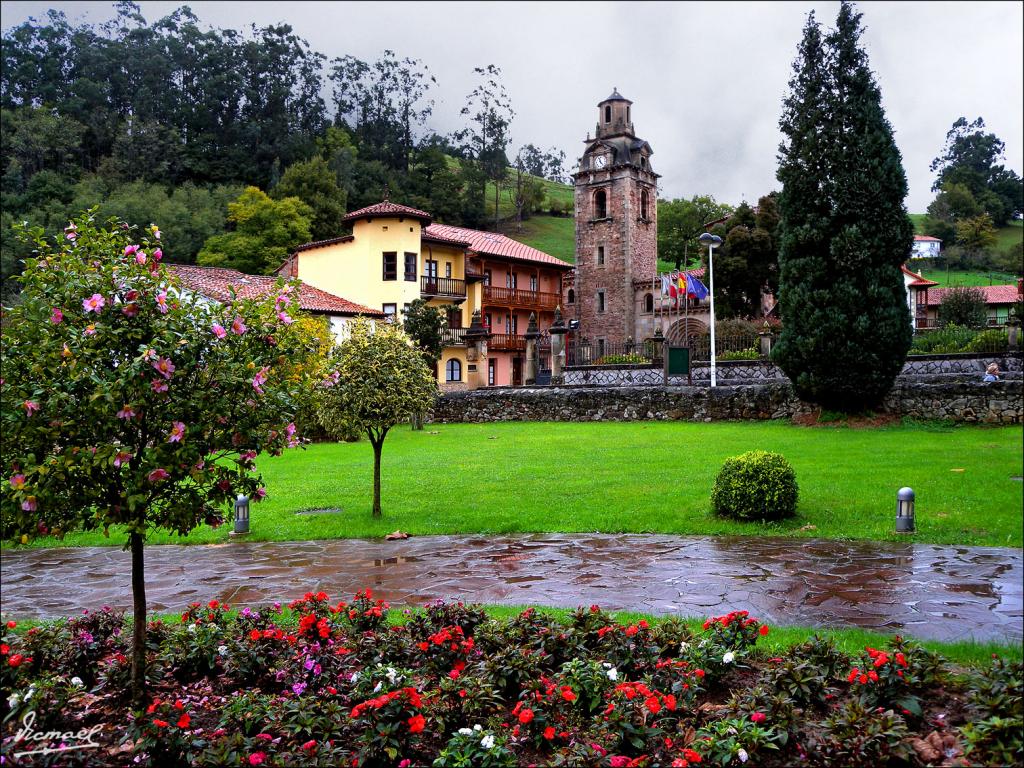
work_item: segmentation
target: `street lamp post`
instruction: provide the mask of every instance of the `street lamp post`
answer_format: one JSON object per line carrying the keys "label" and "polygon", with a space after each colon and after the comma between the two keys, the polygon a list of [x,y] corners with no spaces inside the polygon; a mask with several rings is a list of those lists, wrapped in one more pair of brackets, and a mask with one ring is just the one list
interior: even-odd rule
{"label": "street lamp post", "polygon": [[721,245],[722,241],[721,237],[706,232],[698,238],[699,242],[708,246],[708,262],[710,305],[710,373],[711,387],[713,388],[717,385],[716,374],[715,321],[714,294],[713,261],[713,249]]}

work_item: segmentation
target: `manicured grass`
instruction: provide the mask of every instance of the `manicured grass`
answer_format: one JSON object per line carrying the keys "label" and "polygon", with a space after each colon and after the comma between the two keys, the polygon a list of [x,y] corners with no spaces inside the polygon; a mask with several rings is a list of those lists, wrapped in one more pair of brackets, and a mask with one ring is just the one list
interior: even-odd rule
{"label": "manicured grass", "polygon": [[521,231],[517,230],[515,221],[504,222],[500,231],[509,237],[570,263],[575,263],[575,219],[571,217],[556,217],[545,214],[537,214],[523,221]]}
{"label": "manicured grass", "polygon": [[[927,279],[937,282],[943,287],[962,286],[980,286],[1014,284],[1018,278],[1010,273],[938,269],[927,266],[920,269],[916,266],[912,268],[921,274]],[[921,264],[920,259],[915,264]]]}
{"label": "manicured grass", "polygon": [[[1022,483],[1018,480],[1024,460],[1021,426],[993,428],[923,424],[858,429],[843,425],[800,427],[785,423],[592,422],[429,425],[419,433],[400,426],[389,435],[383,451],[383,518],[371,518],[372,452],[369,443],[321,444],[259,461],[269,496],[252,510],[252,540],[290,540],[381,536],[398,528],[416,535],[469,533],[568,532],[646,532],[705,535],[738,534],[849,539],[902,540],[894,532],[895,491],[906,484],[917,492],[917,542],[1020,547],[1022,543]],[[740,523],[713,516],[709,501],[714,479],[725,458],[753,449],[779,451],[793,464],[801,490],[797,517],[778,524]],[[229,524],[216,530],[202,527],[185,539],[157,532],[149,543],[207,543],[227,540]],[[64,545],[122,545],[125,537],[93,532],[66,537]],[[302,509],[340,508],[342,513],[296,515]],[[43,539],[36,546],[56,546],[54,539]]]}
{"label": "manicured grass", "polygon": [[1000,251],[1014,244],[1024,241],[1024,221],[1016,220],[1011,222],[1006,226],[998,229],[996,234],[997,240],[995,248]]}

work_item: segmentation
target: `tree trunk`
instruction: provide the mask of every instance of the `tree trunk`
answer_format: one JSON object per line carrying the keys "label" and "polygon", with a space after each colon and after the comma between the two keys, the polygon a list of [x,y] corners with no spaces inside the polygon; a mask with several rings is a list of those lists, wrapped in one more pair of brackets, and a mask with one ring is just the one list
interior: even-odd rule
{"label": "tree trunk", "polygon": [[381,484],[380,475],[381,457],[383,438],[376,440],[371,438],[371,442],[374,450],[374,483],[372,516],[378,518],[382,516],[381,501]]}
{"label": "tree trunk", "polygon": [[146,684],[146,620],[147,612],[144,570],[144,545],[142,535],[138,533],[131,533],[130,542],[132,561],[133,621],[132,656],[132,673],[131,694],[133,706],[141,710],[145,706]]}

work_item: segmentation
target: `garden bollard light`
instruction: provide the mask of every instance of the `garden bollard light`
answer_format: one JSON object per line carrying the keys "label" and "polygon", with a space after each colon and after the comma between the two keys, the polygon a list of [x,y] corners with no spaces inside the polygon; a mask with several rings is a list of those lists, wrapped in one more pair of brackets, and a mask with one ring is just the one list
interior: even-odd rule
{"label": "garden bollard light", "polygon": [[903,487],[898,491],[897,498],[896,532],[901,533],[915,533],[915,493],[910,487]]}
{"label": "garden bollard light", "polygon": [[233,535],[240,535],[249,533],[249,497],[239,494],[234,506],[235,512],[235,518]]}

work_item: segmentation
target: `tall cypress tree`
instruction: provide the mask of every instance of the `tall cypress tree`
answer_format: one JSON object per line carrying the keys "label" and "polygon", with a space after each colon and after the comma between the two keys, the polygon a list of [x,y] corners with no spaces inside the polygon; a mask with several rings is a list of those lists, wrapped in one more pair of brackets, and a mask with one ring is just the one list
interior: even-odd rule
{"label": "tall cypress tree", "polygon": [[909,255],[914,230],[905,211],[906,177],[867,57],[860,45],[861,15],[846,1],[841,5],[836,28],[824,40],[812,14],[806,24],[780,126],[786,139],[780,148],[778,178],[784,187],[780,196],[780,304],[785,327],[773,355],[802,398],[836,410],[855,411],[878,404],[893,384],[911,344],[912,330],[900,266]]}

